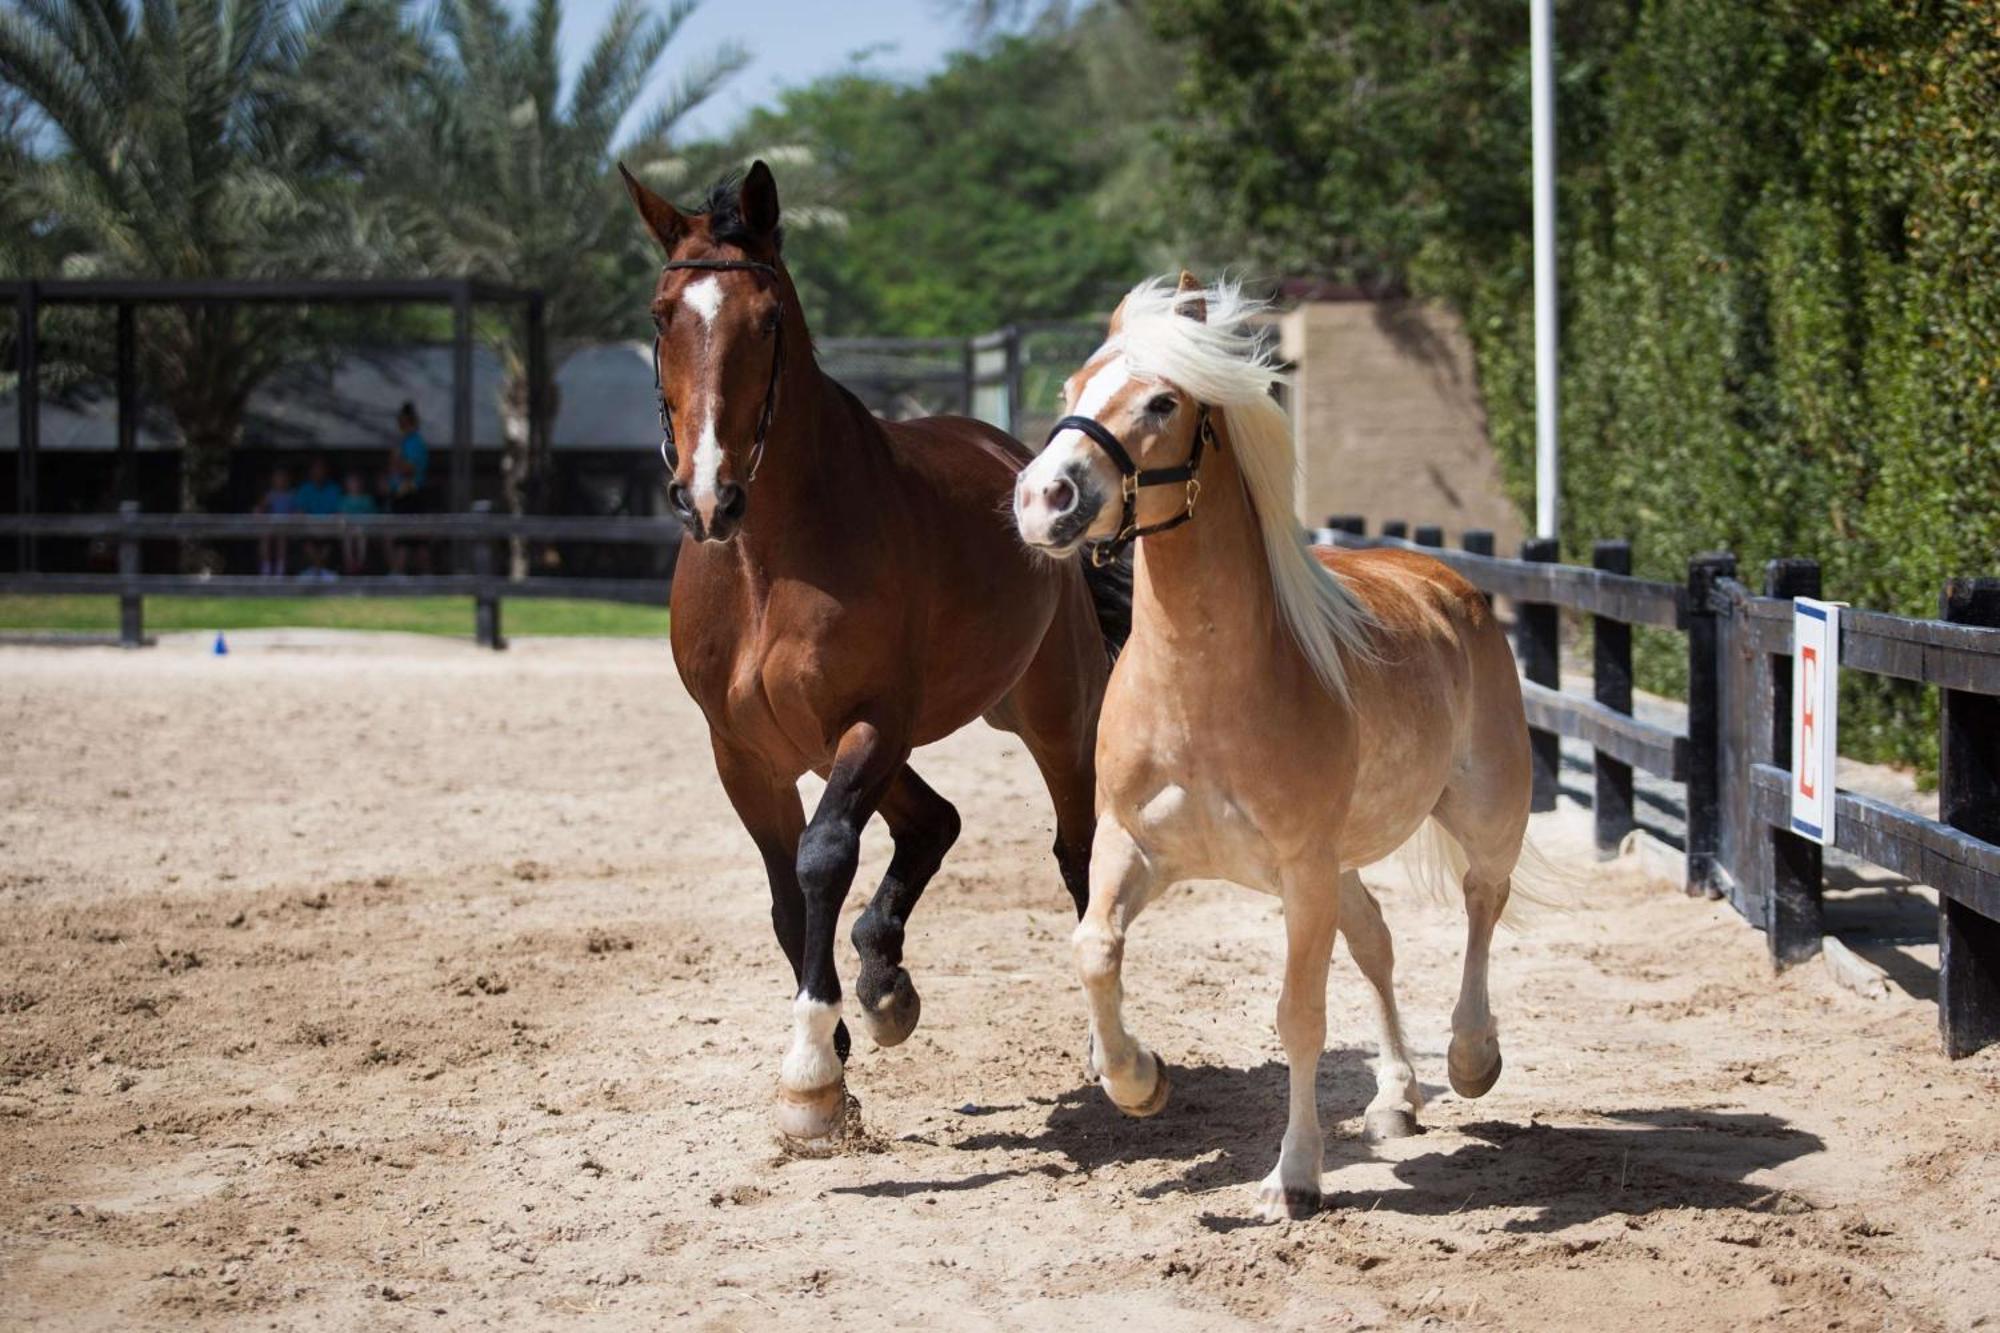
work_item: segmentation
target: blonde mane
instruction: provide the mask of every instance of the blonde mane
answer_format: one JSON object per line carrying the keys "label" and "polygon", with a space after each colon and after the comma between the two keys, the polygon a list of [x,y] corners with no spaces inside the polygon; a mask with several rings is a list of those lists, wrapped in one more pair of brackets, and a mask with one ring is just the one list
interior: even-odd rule
{"label": "blonde mane", "polygon": [[1263,541],[1272,586],[1281,615],[1323,685],[1344,703],[1348,696],[1345,658],[1371,659],[1374,617],[1347,586],[1312,556],[1308,537],[1294,517],[1298,471],[1290,419],[1271,391],[1285,381],[1252,321],[1266,306],[1243,295],[1240,285],[1225,280],[1199,293],[1206,304],[1206,321],[1192,319],[1175,308],[1195,295],[1178,293],[1173,280],[1162,277],[1144,281],[1126,296],[1118,342],[1134,375],[1170,383],[1226,417],[1228,434]]}

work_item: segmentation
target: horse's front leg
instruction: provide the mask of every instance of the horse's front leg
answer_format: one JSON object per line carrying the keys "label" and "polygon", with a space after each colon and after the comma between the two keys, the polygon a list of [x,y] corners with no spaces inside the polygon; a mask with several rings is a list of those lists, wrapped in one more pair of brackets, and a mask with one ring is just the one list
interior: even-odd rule
{"label": "horse's front leg", "polygon": [[866,910],[856,920],[851,935],[861,963],[855,987],[863,1024],[878,1046],[891,1047],[905,1041],[917,1024],[921,1009],[920,998],[903,963],[906,927],[914,907],[961,830],[956,808],[931,788],[906,763],[887,786],[878,808],[894,836],[894,853],[882,881]]}
{"label": "horse's front leg", "polygon": [[1149,1116],[1163,1109],[1171,1088],[1162,1062],[1133,1038],[1125,1026],[1122,1011],[1122,967],[1125,939],[1131,922],[1166,883],[1136,841],[1116,819],[1108,815],[1099,819],[1091,853],[1090,901],[1073,934],[1073,955],[1090,1004],[1092,1036],[1091,1063],[1106,1094],[1119,1109],[1134,1116]]}
{"label": "horse's front leg", "polygon": [[779,1128],[795,1138],[818,1138],[832,1133],[841,1125],[845,1099],[842,1065],[835,1043],[843,997],[833,955],[838,916],[857,869],[861,833],[889,782],[908,756],[908,747],[865,721],[852,726],[841,736],[820,803],[798,841],[797,876],[804,902],[801,984],[794,1001],[794,1038],[782,1064],[778,1102]]}
{"label": "horse's front leg", "polygon": [[1288,950],[1284,978],[1277,1013],[1277,1027],[1289,1066],[1288,1120],[1278,1164],[1259,1186],[1260,1213],[1269,1221],[1310,1216],[1320,1208],[1323,1140],[1316,1102],[1316,1077],[1326,1031],[1325,1005],[1330,959],[1339,917],[1339,899],[1336,886],[1313,874],[1287,874],[1281,879]]}
{"label": "horse's front leg", "polygon": [[[712,741],[718,771],[724,790],[764,861],[771,897],[771,916],[774,932],[794,976],[794,994],[803,980],[804,902],[797,875],[797,855],[804,819],[796,781],[777,772],[760,756],[715,737]],[[852,1045],[844,1023],[836,1026],[834,1040],[839,1058],[844,1061]]]}

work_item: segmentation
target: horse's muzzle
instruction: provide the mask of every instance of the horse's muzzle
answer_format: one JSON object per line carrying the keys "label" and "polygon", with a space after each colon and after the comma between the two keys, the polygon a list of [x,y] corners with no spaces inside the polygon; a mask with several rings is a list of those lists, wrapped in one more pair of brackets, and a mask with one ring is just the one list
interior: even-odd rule
{"label": "horse's muzzle", "polygon": [[1015,490],[1014,507],[1017,530],[1027,544],[1046,550],[1067,553],[1079,545],[1102,509],[1104,503],[1086,469],[1068,468],[1056,477],[1040,483],[1024,480]]}
{"label": "horse's muzzle", "polygon": [[698,541],[724,543],[735,536],[747,510],[747,490],[733,481],[717,484],[713,503],[705,508],[697,504],[686,486],[675,480],[668,487],[669,503],[685,529]]}

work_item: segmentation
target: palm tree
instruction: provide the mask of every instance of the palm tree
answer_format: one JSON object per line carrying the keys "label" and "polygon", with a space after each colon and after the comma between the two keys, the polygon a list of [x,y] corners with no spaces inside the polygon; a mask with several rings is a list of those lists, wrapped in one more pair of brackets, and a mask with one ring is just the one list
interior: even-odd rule
{"label": "palm tree", "polygon": [[[743,49],[727,44],[685,66],[655,107],[622,140],[617,131],[653,84],[656,66],[697,3],[678,0],[657,12],[642,0],[619,0],[568,92],[563,91],[557,37],[563,18],[562,0],[538,0],[518,23],[498,0],[442,0],[425,71],[412,86],[413,103],[401,118],[406,130],[380,169],[439,269],[541,291],[556,365],[579,341],[630,328],[641,310],[632,293],[650,268],[611,170],[614,150],[656,172],[673,162],[670,139],[677,124],[747,62]],[[530,455],[525,358],[511,333],[503,338],[504,501],[513,513],[540,506],[548,460]],[[514,576],[525,575],[524,551],[516,545]]]}
{"label": "palm tree", "polygon": [[[354,181],[382,127],[383,87],[410,47],[392,0],[126,0],[17,0],[0,14],[0,83],[33,108],[52,136],[46,151],[18,147],[9,167],[7,214],[39,219],[71,239],[62,269],[74,276],[226,277],[313,276],[370,271],[396,252],[395,238],[368,212]],[[222,484],[251,390],[298,351],[299,313],[182,306],[153,318],[142,342],[143,368],[177,423],[183,446],[181,498],[185,510],[204,509]]]}

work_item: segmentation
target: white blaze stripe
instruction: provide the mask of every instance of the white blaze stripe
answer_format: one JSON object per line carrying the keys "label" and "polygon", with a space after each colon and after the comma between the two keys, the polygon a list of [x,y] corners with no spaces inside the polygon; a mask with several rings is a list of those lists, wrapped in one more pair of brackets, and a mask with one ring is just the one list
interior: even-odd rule
{"label": "white blaze stripe", "polygon": [[712,325],[721,305],[722,291],[719,279],[715,277],[708,277],[689,284],[683,291],[682,302],[700,318],[705,328]]}
{"label": "white blaze stripe", "polygon": [[698,508],[705,518],[716,494],[722,451],[715,429],[715,401],[712,396],[706,406],[708,411],[701,427],[694,456],[693,495]]}
{"label": "white blaze stripe", "polygon": [[[1122,354],[1108,360],[1088,381],[1073,410],[1068,414],[1096,419],[1115,397],[1133,379],[1126,359]],[[1092,447],[1081,432],[1071,429],[1058,433],[1043,451],[1042,458],[1050,460],[1046,469],[1053,471],[1067,466],[1077,449]]]}
{"label": "white blaze stripe", "polygon": [[[717,489],[722,453],[715,426],[716,401],[713,395],[705,405],[707,412],[699,431],[694,458],[693,497],[697,510],[705,520],[711,516]],[[688,284],[683,290],[682,301],[701,321],[704,357],[709,353],[713,325],[721,307],[723,293],[719,277],[707,277]]]}

